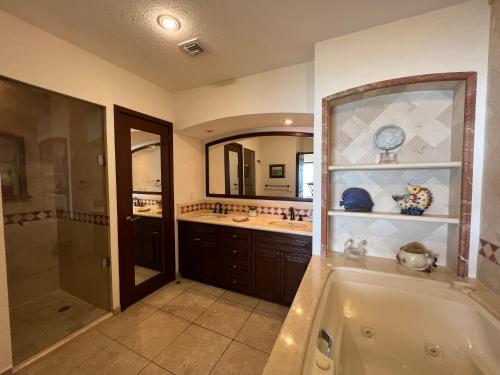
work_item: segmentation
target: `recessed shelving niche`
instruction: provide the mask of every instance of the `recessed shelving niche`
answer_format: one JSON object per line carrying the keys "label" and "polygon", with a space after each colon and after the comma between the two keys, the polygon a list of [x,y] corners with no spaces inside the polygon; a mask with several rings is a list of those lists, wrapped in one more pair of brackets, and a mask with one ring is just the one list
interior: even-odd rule
{"label": "recessed shelving niche", "polygon": [[[473,142],[476,73],[444,73],[421,76],[415,76],[380,82],[348,90],[323,99],[322,229],[322,253],[329,250],[342,251],[345,240],[353,236],[368,240],[369,255],[394,258],[401,246],[412,241],[419,241],[439,256],[438,264],[446,265],[460,276],[466,276],[468,263]],[[433,204],[421,217],[402,216],[391,195],[406,194],[405,188],[408,183],[428,187],[433,194]],[[376,148],[373,139],[376,132],[381,126],[395,124],[405,130],[406,140],[396,152],[398,164],[378,164],[380,150]],[[375,204],[372,213],[359,213],[345,212],[339,205],[341,193],[349,187],[361,187],[369,192]]]}

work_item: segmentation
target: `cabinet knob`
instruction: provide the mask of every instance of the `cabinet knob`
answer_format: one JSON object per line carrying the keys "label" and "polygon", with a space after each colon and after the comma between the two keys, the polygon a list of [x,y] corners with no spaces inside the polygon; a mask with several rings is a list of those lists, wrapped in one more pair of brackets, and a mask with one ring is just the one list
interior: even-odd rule
{"label": "cabinet knob", "polygon": [[237,280],[233,280],[232,283],[235,284],[237,283]]}
{"label": "cabinet knob", "polygon": [[233,269],[237,269],[237,266],[235,265],[232,266]]}
{"label": "cabinet knob", "polygon": [[232,253],[232,254],[236,254],[237,252],[237,250],[233,250]]}
{"label": "cabinet knob", "polygon": [[196,237],[195,239],[194,237],[194,241],[200,241],[201,239]]}
{"label": "cabinet knob", "polygon": [[233,239],[236,239],[237,237],[236,233],[235,235],[234,233],[232,236]]}

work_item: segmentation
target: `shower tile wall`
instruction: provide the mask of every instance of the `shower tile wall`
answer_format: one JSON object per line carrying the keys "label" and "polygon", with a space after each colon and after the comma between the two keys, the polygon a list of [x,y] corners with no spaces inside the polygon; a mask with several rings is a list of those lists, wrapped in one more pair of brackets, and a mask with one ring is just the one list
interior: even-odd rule
{"label": "shower tile wall", "polygon": [[478,267],[477,278],[486,285],[500,294],[500,171],[498,167],[500,163],[500,49],[500,2],[496,1],[492,3],[491,22],[489,64],[487,113],[487,119],[485,141],[484,168],[481,216],[480,250],[478,260]]}

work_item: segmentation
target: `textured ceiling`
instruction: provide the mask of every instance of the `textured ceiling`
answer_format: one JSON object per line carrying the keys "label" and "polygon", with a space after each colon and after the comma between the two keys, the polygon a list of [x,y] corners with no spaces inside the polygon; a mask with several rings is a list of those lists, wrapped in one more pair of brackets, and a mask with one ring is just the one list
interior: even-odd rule
{"label": "textured ceiling", "polygon": [[[466,0],[252,0],[151,0],[0,0],[0,8],[32,24],[95,54],[172,92],[190,88],[312,60],[315,42],[456,4]],[[194,58],[181,53],[176,44],[197,36],[206,47],[207,53]],[[182,29],[176,32],[168,32],[160,28],[156,22],[157,16],[166,13],[176,16],[181,21]]]}

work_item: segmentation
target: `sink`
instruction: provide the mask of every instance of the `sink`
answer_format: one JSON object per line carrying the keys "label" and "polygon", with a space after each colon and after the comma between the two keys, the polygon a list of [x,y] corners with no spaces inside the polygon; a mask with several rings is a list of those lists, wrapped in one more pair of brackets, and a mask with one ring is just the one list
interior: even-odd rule
{"label": "sink", "polygon": [[219,219],[224,217],[227,216],[223,214],[211,213],[204,213],[200,214],[197,214],[192,216],[192,218],[197,219],[204,220],[215,219]]}
{"label": "sink", "polygon": [[274,227],[286,229],[304,229],[308,227],[307,223],[299,221],[294,221],[278,220],[280,221],[275,221],[269,222],[269,225]]}
{"label": "sink", "polygon": [[150,208],[140,208],[136,209],[136,212],[149,212],[150,210]]}

